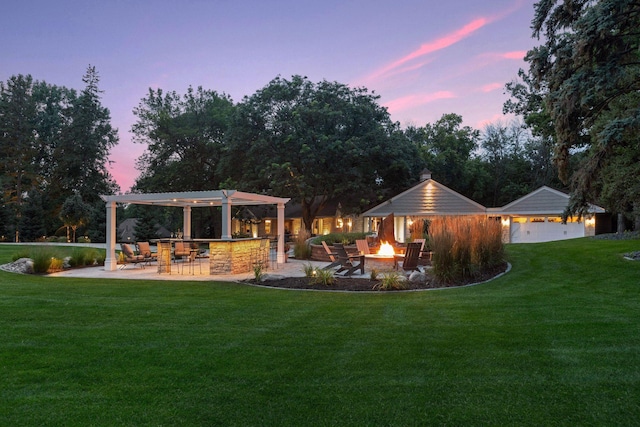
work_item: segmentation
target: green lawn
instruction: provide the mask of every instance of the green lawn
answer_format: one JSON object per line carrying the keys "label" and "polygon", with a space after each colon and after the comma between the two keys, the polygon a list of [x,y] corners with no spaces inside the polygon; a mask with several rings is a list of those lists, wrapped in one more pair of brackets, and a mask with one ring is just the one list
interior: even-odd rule
{"label": "green lawn", "polygon": [[[285,291],[222,283],[69,279],[14,275],[0,271],[0,426],[97,425],[343,426],[476,425],[637,425],[640,415],[640,262],[624,261],[622,253],[640,249],[640,241],[579,240],[507,247],[512,271],[494,282],[472,287],[423,292],[360,294]],[[0,245],[0,263],[9,262],[15,247]]]}

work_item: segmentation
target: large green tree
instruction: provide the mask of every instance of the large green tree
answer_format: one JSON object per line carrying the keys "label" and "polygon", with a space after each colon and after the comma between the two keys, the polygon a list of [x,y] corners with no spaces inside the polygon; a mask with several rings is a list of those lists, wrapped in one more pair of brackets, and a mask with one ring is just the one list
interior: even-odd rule
{"label": "large green tree", "polygon": [[12,224],[11,231],[14,235],[14,241],[20,241],[20,226],[22,213],[23,195],[38,184],[38,177],[39,151],[36,124],[36,117],[38,105],[34,96],[35,86],[31,76],[18,75],[10,78],[6,83],[0,81],[0,153],[0,176],[2,176],[3,203],[9,206],[12,213]]}
{"label": "large green tree", "polygon": [[230,182],[246,190],[288,197],[301,204],[304,226],[310,231],[316,214],[331,199],[340,201],[345,212],[356,212],[392,192],[397,192],[414,182],[422,166],[415,147],[400,132],[397,124],[392,122],[386,109],[377,104],[378,97],[363,88],[351,88],[341,83],[325,81],[314,83],[301,76],[294,76],[289,80],[278,77],[250,97],[245,97],[239,105],[230,130],[222,170]]}
{"label": "large green tree", "polygon": [[[634,186],[624,185],[627,180],[635,179],[631,174],[635,171],[633,162],[619,160],[620,156],[633,160],[640,150],[640,111],[637,94],[640,88],[640,2],[629,0],[543,0],[535,3],[535,16],[532,22],[533,35],[544,40],[543,44],[531,50],[525,58],[530,64],[529,74],[542,99],[553,124],[556,137],[554,155],[560,178],[572,185],[572,200],[567,213],[585,214],[589,202],[599,197],[604,188],[614,193],[613,199],[626,199],[640,208],[640,196]],[[582,153],[583,159],[572,174],[570,159],[576,153]]]}
{"label": "large green tree", "polygon": [[439,182],[469,197],[474,197],[474,176],[477,170],[477,162],[474,158],[474,153],[478,147],[481,132],[468,126],[463,126],[463,118],[459,115],[450,113],[444,115],[433,124],[428,123],[423,127],[408,127],[405,131],[406,135],[419,148],[421,156],[426,166],[432,173],[434,179]]}
{"label": "large green tree", "polygon": [[106,169],[109,151],[117,142],[117,132],[110,125],[109,111],[101,105],[98,73],[90,65],[83,79],[86,86],[79,94],[73,90],[33,80],[31,76],[13,76],[5,83],[0,81],[0,146],[2,154],[0,161],[0,182],[3,192],[3,203],[12,210],[11,231],[19,239],[20,225],[25,223],[22,218],[23,195],[29,193],[36,199],[32,191],[40,192],[46,231],[51,234],[60,227],[59,212],[64,201],[73,194],[78,193],[96,209],[104,209],[104,205],[99,198],[99,194],[113,194],[118,188]]}
{"label": "large green tree", "polygon": [[138,120],[132,127],[134,142],[147,145],[147,150],[138,161],[137,168],[141,173],[136,182],[136,190],[144,192],[202,190],[216,189],[222,179],[216,174],[224,143],[224,139],[234,107],[232,101],[227,95],[204,89],[200,86],[196,89],[189,87],[186,94],[182,96],[175,92],[164,92],[160,89],[149,89],[149,93],[133,111]]}

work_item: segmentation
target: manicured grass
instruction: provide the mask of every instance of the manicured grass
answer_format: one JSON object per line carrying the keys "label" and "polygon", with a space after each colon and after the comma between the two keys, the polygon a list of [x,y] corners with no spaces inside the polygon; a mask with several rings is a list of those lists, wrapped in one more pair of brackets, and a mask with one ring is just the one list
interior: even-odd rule
{"label": "manicured grass", "polygon": [[[640,417],[640,262],[624,261],[622,253],[640,249],[640,241],[579,240],[507,247],[513,271],[495,281],[475,287],[424,292],[361,294],[285,291],[222,283],[67,279],[0,273],[0,425],[190,425],[259,426],[346,425],[635,425]],[[13,246],[0,246],[0,263],[10,261]]]}

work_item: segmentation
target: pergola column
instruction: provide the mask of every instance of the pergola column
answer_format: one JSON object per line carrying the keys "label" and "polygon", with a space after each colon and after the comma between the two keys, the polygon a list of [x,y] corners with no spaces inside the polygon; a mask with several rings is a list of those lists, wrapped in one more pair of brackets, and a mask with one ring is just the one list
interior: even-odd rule
{"label": "pergola column", "polygon": [[221,201],[222,218],[222,222],[221,239],[232,239],[231,232],[231,204],[228,198],[225,194]]}
{"label": "pergola column", "polygon": [[117,269],[117,257],[115,252],[116,238],[116,202],[111,201],[106,203],[106,247],[105,270],[109,271],[113,271]]}
{"label": "pergola column", "polygon": [[191,239],[191,206],[184,206],[183,209],[183,238],[189,240],[187,239]]}
{"label": "pergola column", "polygon": [[277,203],[277,229],[278,233],[277,250],[277,264],[284,264],[285,260],[284,248],[285,244],[285,207],[284,203]]}

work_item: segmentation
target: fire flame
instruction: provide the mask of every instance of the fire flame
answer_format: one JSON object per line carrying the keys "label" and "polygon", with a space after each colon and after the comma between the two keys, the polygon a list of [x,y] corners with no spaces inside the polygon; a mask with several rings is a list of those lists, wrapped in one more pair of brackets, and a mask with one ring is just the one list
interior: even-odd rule
{"label": "fire flame", "polygon": [[382,242],[382,243],[378,252],[379,255],[394,255],[394,251],[393,246],[386,242]]}

